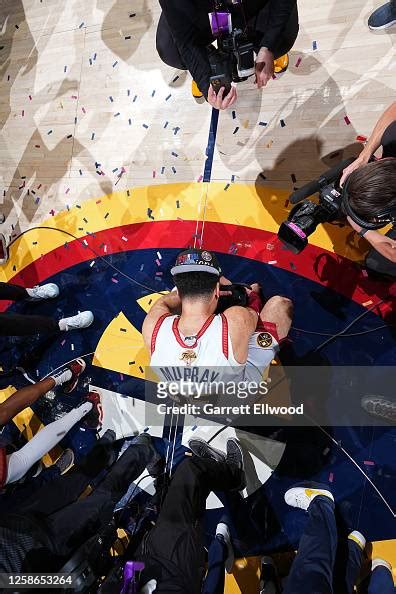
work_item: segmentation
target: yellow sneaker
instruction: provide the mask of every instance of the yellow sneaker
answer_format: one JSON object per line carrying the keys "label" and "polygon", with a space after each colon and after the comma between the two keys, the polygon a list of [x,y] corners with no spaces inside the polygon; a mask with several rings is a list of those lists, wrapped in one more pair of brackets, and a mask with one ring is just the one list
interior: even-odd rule
{"label": "yellow sneaker", "polygon": [[289,65],[289,60],[288,53],[284,55],[279,57],[278,59],[274,60],[274,74],[278,74],[282,73],[286,71]]}
{"label": "yellow sneaker", "polygon": [[203,95],[201,91],[199,89],[197,84],[193,79],[192,81],[192,85],[191,89],[193,97],[197,99],[199,99],[203,97]]}

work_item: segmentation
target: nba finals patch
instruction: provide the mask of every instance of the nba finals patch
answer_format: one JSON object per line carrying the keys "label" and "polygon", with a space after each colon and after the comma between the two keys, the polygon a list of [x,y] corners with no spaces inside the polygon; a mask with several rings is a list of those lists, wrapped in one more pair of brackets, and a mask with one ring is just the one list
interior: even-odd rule
{"label": "nba finals patch", "polygon": [[190,365],[197,359],[197,355],[194,351],[190,350],[187,350],[182,353],[180,357],[181,360],[188,365]]}

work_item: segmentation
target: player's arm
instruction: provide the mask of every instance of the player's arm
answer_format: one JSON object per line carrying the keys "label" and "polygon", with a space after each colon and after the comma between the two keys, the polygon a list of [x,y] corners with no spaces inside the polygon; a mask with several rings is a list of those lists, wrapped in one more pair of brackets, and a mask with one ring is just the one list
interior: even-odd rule
{"label": "player's arm", "polygon": [[166,314],[175,314],[180,313],[181,307],[181,299],[176,291],[172,291],[172,292],[159,298],[150,309],[143,323],[142,332],[145,345],[150,351],[151,345],[151,339],[156,323],[160,317]]}
{"label": "player's arm", "polygon": [[376,251],[386,258],[392,262],[396,263],[396,241],[379,233],[379,232],[373,230],[369,230],[364,234],[364,238],[373,246]]}
{"label": "player's arm", "polygon": [[396,100],[386,109],[377,122],[364,148],[357,158],[348,167],[344,169],[340,182],[341,187],[349,175],[356,169],[367,164],[372,156],[380,146],[383,135],[390,124],[396,120]]}
{"label": "player's arm", "polygon": [[224,314],[227,320],[229,333],[235,359],[242,364],[246,363],[247,357],[249,340],[256,328],[258,320],[258,313],[249,307],[233,306],[225,310]]}

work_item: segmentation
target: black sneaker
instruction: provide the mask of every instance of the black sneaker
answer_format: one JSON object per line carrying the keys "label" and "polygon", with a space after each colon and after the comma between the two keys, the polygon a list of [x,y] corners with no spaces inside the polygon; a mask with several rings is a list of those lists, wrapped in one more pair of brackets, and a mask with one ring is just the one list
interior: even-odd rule
{"label": "black sneaker", "polygon": [[146,467],[149,475],[155,478],[160,476],[164,471],[164,459],[155,449],[151,435],[148,433],[142,433],[137,436],[132,440],[132,444],[137,445],[143,445],[151,449],[152,455],[150,462],[148,462]]}
{"label": "black sneaker", "polygon": [[246,485],[246,481],[244,464],[243,453],[241,446],[238,439],[234,438],[227,439],[226,450],[227,448],[226,462],[230,465],[236,466],[239,471],[241,476],[241,480],[240,485],[235,489],[239,491],[244,489]]}
{"label": "black sneaker", "polygon": [[227,459],[224,453],[210,446],[204,439],[197,437],[189,440],[188,445],[193,454],[198,457],[211,459],[217,462],[223,462]]}
{"label": "black sneaker", "polygon": [[368,25],[371,30],[381,30],[386,29],[396,24],[396,8],[393,2],[388,2],[381,6],[374,11],[370,16],[368,20]]}
{"label": "black sneaker", "polygon": [[281,594],[281,589],[280,584],[276,568],[273,561],[271,557],[263,556],[261,560],[261,566],[259,588],[259,594]]}

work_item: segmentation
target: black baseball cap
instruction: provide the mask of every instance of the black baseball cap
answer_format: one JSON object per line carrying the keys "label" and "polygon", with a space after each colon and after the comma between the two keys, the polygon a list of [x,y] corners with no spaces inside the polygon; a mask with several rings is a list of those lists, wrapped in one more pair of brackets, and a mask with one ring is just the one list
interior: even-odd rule
{"label": "black baseball cap", "polygon": [[175,265],[171,270],[172,276],[182,273],[191,272],[205,272],[219,276],[221,275],[221,268],[214,253],[205,250],[195,249],[191,248],[183,251],[177,256]]}

